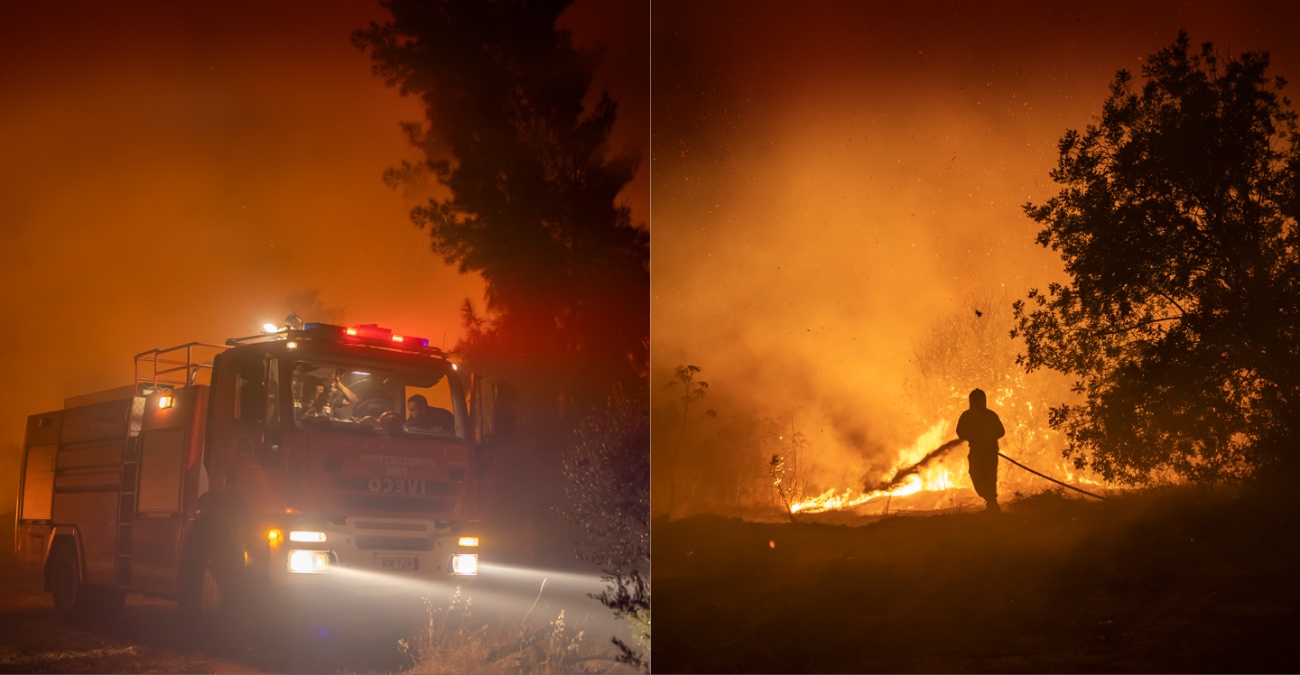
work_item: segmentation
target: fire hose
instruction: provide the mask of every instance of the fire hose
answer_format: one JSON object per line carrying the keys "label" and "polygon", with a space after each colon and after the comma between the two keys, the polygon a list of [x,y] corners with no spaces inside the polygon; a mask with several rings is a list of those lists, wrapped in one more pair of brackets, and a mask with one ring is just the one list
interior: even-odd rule
{"label": "fire hose", "polygon": [[1045,479],[1081,493],[1103,501],[1108,498],[1093,493],[1063,482],[1041,473],[1022,464],[1000,452],[997,454],[1016,466],[1021,468]]}
{"label": "fire hose", "polygon": [[[877,491],[886,492],[891,491],[906,480],[910,476],[918,473],[921,468],[942,456],[965,441],[958,439],[952,439],[929,453],[919,461],[911,466],[899,471],[889,480],[882,483],[877,487]],[[1107,498],[1066,483],[1041,473],[1022,464],[998,451],[998,455],[1020,468],[1054,483],[1100,500],[1106,500]]]}

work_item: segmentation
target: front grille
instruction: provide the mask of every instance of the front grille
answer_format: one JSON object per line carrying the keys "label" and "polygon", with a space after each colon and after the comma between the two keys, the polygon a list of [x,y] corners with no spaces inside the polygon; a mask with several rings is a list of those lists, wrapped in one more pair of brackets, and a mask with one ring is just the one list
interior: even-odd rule
{"label": "front grille", "polygon": [[390,550],[413,551],[428,551],[433,549],[431,539],[404,537],[358,536],[355,541],[358,548],[364,550]]}
{"label": "front grille", "polygon": [[428,530],[428,524],[421,522],[396,522],[361,520],[357,520],[353,525],[354,529],[365,530],[413,531],[424,532]]}
{"label": "front grille", "polygon": [[341,506],[350,509],[377,511],[386,511],[416,514],[429,514],[450,512],[453,508],[456,501],[449,499],[429,499],[404,496],[391,496],[379,494],[362,494],[360,495],[340,495],[339,500]]}

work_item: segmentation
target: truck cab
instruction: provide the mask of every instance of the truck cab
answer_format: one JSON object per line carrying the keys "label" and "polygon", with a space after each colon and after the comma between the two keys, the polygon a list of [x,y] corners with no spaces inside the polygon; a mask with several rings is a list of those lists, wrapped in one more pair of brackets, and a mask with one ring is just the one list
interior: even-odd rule
{"label": "truck cab", "polygon": [[374,325],[343,327],[308,323],[215,345],[196,343],[138,354],[134,385],[66,401],[65,409],[29,417],[15,536],[19,558],[43,572],[59,612],[72,615],[117,602],[127,591],[172,598],[204,617],[218,617],[254,598],[401,593],[462,582],[476,576],[480,541],[475,512],[485,465],[483,448],[494,426],[482,379],[465,384],[455,362],[421,338],[399,335]]}

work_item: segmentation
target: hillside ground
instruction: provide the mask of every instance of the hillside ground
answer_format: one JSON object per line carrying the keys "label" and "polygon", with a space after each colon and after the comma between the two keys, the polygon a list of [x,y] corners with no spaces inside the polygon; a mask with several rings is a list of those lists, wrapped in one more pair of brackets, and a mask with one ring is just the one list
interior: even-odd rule
{"label": "hillside ground", "polygon": [[1300,629],[1300,501],[1273,492],[1268,496],[1183,487],[1127,495],[1101,502],[1047,492],[1011,503],[1000,517],[977,512],[861,519],[808,517],[796,523],[753,523],[710,516],[654,523],[655,672],[1221,672],[1300,672],[1300,653],[1292,644]]}

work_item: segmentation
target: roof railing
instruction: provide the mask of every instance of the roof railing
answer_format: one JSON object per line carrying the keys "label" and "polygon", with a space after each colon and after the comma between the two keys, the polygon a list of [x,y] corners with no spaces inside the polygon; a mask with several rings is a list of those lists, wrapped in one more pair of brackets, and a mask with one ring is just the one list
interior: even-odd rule
{"label": "roof railing", "polygon": [[[175,388],[191,386],[198,384],[209,384],[214,356],[227,348],[223,345],[199,342],[193,342],[164,349],[153,349],[136,355],[134,359],[135,383],[138,393],[147,388],[151,391],[158,391],[160,387]],[[206,381],[200,381],[200,375],[207,373]]]}

